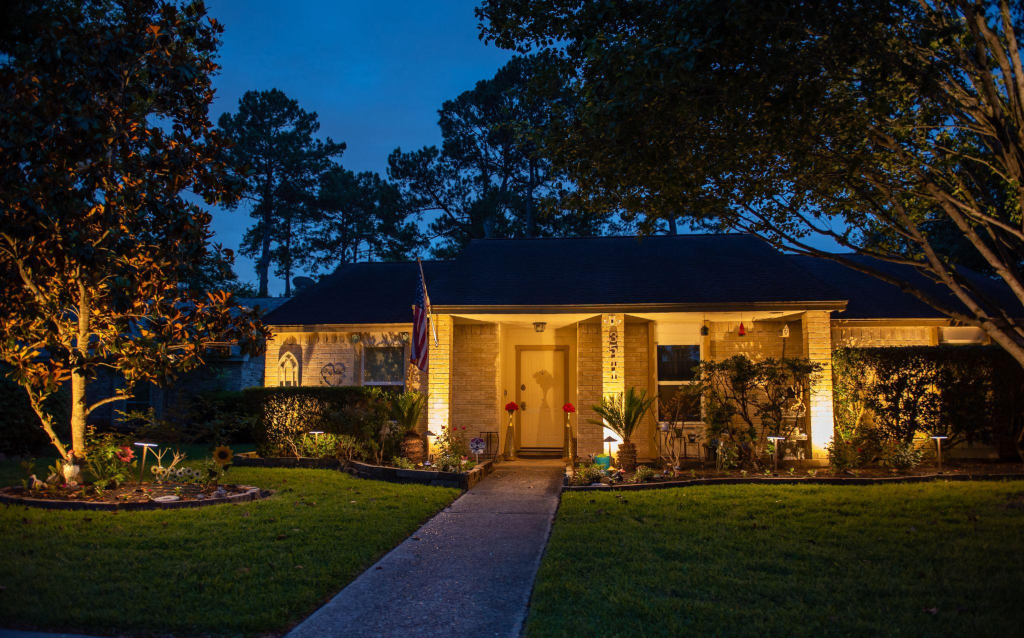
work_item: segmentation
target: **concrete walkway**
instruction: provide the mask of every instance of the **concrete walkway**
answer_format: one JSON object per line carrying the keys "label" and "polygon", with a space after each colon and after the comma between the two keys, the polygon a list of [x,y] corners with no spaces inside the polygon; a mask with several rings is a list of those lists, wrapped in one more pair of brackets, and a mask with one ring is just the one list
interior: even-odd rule
{"label": "concrete walkway", "polygon": [[520,461],[500,464],[494,473],[454,502],[287,635],[291,638],[384,636],[431,637],[519,636],[534,580],[557,506],[564,468],[562,461]]}

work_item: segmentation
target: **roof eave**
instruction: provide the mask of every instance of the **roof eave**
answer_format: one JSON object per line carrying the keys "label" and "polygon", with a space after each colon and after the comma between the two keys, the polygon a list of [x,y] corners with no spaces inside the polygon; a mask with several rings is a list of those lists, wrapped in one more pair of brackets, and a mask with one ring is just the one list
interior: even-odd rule
{"label": "roof eave", "polygon": [[442,314],[556,314],[590,312],[596,313],[713,312],[744,312],[782,310],[824,310],[841,311],[846,309],[847,301],[830,300],[826,301],[768,302],[693,303],[635,304],[518,305],[448,305],[436,304],[432,306],[432,312]]}

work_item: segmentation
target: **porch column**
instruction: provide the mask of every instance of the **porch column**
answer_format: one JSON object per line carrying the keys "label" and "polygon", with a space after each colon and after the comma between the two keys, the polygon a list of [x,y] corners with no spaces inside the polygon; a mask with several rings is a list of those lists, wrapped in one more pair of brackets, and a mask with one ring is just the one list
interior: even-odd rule
{"label": "porch column", "polygon": [[821,364],[823,368],[819,380],[811,385],[809,403],[809,435],[812,459],[827,459],[826,447],[832,441],[834,430],[831,331],[830,311],[806,311],[802,317],[803,352],[811,362]]}
{"label": "porch column", "polygon": [[614,398],[625,391],[625,347],[624,314],[603,314],[602,319],[602,395],[607,398]]}
{"label": "porch column", "polygon": [[435,346],[432,330],[428,337],[428,359],[427,382],[428,393],[427,406],[427,428],[436,435],[440,435],[443,429],[450,424],[452,397],[452,367],[453,321],[451,315],[435,315],[431,317],[432,329],[436,329],[437,341]]}

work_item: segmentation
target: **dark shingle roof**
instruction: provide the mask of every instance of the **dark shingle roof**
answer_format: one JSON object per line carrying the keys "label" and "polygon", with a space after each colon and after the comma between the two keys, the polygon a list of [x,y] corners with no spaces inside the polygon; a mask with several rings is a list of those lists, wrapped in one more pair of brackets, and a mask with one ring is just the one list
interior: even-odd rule
{"label": "dark shingle roof", "polygon": [[[343,266],[317,283],[266,315],[263,322],[272,325],[349,324],[374,324],[411,323],[412,307],[415,301],[419,272],[416,262],[361,262]],[[429,292],[431,281],[452,262],[424,261],[423,266]]]}
{"label": "dark shingle roof", "polygon": [[[836,319],[946,319],[946,316],[917,298],[882,280],[828,259],[799,255],[789,256],[806,270],[841,292],[848,301],[847,309],[832,316]],[[950,304],[960,311],[967,311],[947,287],[932,281],[911,267],[891,263],[859,255],[850,254],[842,256],[852,261],[869,266],[884,273],[904,280],[941,302]],[[962,267],[958,270],[974,282],[979,288],[1005,308],[1015,309],[1024,314],[1024,310],[1006,285],[1000,281]]]}
{"label": "dark shingle roof", "polygon": [[797,267],[787,257],[754,236],[734,234],[698,234],[669,236],[526,239],[472,241],[445,272],[429,287],[433,304],[457,306],[542,306],[652,304],[712,304],[774,302],[823,302],[843,300],[843,295]]}

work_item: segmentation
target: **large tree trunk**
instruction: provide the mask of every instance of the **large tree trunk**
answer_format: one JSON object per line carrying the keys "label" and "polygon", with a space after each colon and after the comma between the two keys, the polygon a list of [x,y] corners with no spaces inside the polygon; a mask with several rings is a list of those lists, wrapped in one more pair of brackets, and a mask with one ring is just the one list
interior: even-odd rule
{"label": "large tree trunk", "polygon": [[[85,457],[86,450],[85,435],[87,410],[86,397],[86,375],[83,365],[73,365],[71,382],[72,398],[71,423],[72,447],[75,455],[81,458]],[[91,304],[88,291],[84,283],[79,283],[78,333],[74,348],[79,362],[84,361],[88,356],[91,314]]]}
{"label": "large tree trunk", "polygon": [[268,297],[269,272],[270,258],[272,214],[272,196],[271,191],[272,175],[268,175],[264,188],[264,193],[262,201],[262,226],[261,253],[258,265],[259,277],[259,297]]}

